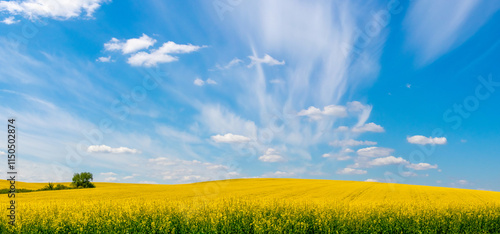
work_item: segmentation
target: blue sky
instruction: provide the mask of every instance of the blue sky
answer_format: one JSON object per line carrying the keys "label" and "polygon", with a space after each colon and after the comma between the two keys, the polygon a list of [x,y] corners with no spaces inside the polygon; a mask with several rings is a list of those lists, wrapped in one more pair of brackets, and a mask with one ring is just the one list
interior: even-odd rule
{"label": "blue sky", "polygon": [[[80,0],[72,1],[20,0],[16,1],[0,1],[0,119],[17,118],[20,179],[26,181],[68,181],[74,172],[91,171],[96,181],[136,183],[182,183],[235,178],[276,177],[391,182],[500,191],[499,151],[500,81],[499,76],[500,36],[500,3],[460,0],[451,5],[430,0],[408,1],[251,1],[247,0],[173,1],[130,1]],[[4,143],[0,153],[5,155]]]}

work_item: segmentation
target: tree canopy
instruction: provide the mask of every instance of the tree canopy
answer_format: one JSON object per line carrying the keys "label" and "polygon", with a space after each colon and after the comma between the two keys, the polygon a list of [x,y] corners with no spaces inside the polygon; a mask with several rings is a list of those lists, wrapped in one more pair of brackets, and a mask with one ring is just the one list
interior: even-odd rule
{"label": "tree canopy", "polygon": [[88,172],[82,172],[80,173],[75,173],[72,180],[72,185],[73,185],[78,188],[93,188],[96,186],[90,181],[93,181],[93,177],[92,173]]}

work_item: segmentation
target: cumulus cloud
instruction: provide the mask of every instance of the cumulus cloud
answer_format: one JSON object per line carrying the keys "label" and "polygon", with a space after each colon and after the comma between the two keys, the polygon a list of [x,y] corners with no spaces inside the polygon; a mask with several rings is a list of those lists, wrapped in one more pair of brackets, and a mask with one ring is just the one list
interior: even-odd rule
{"label": "cumulus cloud", "polygon": [[251,140],[250,138],[243,136],[239,135],[235,135],[231,133],[226,133],[228,134],[222,135],[219,134],[211,137],[212,140],[218,143],[238,143],[247,142]]}
{"label": "cumulus cloud", "polygon": [[124,40],[119,40],[115,38],[113,38],[108,42],[104,44],[104,49],[110,51],[114,51],[118,50],[122,52],[124,54],[128,54],[136,52],[140,50],[147,49],[152,46],[156,43],[156,40],[151,38],[145,34],[144,34],[139,38],[134,38],[123,41]]}
{"label": "cumulus cloud", "polygon": [[378,142],[368,141],[358,141],[351,139],[348,139],[344,140],[338,140],[330,142],[329,144],[333,146],[340,147],[354,146],[369,145],[376,145],[377,143]]}
{"label": "cumulus cloud", "polygon": [[339,170],[338,169],[337,174],[350,175],[358,175],[365,174],[368,172],[365,170],[349,168],[345,168],[341,170]]}
{"label": "cumulus cloud", "polygon": [[125,147],[113,148],[109,146],[103,145],[92,145],[88,147],[87,151],[93,153],[104,153],[123,154],[137,154],[141,152],[136,149],[132,149]]}
{"label": "cumulus cloud", "polygon": [[410,143],[415,144],[425,145],[428,144],[435,145],[437,144],[442,145],[447,143],[447,139],[444,137],[427,137],[420,135],[414,135],[416,136],[407,137],[407,141]]}
{"label": "cumulus cloud", "polygon": [[371,166],[381,166],[397,164],[407,164],[408,162],[408,161],[400,157],[389,156],[387,157],[376,158],[367,163]]}
{"label": "cumulus cloud", "polygon": [[432,165],[428,163],[420,163],[416,164],[410,164],[405,167],[410,168],[414,170],[422,170],[437,169],[438,167],[438,165]]}
{"label": "cumulus cloud", "polygon": [[382,157],[389,156],[394,150],[389,148],[377,147],[366,147],[368,148],[363,148],[358,150],[357,153],[359,156],[370,157]]}
{"label": "cumulus cloud", "polygon": [[115,181],[118,179],[115,177],[108,177],[104,179],[106,182],[110,182]]}
{"label": "cumulus cloud", "polygon": [[281,157],[280,152],[272,148],[268,148],[265,153],[265,154],[259,157],[259,160],[265,162],[283,162],[287,160],[282,156]]}
{"label": "cumulus cloud", "polygon": [[380,182],[376,179],[366,179],[365,182]]}
{"label": "cumulus cloud", "polygon": [[9,25],[14,24],[20,22],[20,20],[14,20],[16,19],[12,16],[5,18],[4,20],[0,21],[1,23]]}
{"label": "cumulus cloud", "polygon": [[260,64],[267,64],[272,66],[277,65],[284,65],[285,63],[285,61],[279,61],[271,57],[270,55],[266,54],[263,58],[259,58],[255,56],[247,56],[250,58],[251,62],[248,66],[249,68],[255,65]]}
{"label": "cumulus cloud", "polygon": [[272,172],[263,174],[261,177],[264,178],[277,178],[290,177],[295,175],[295,173],[291,172],[275,171],[277,172]]}
{"label": "cumulus cloud", "polygon": [[161,179],[166,180],[184,183],[214,180],[229,179],[239,176],[238,172],[226,165],[204,162],[197,160],[186,160],[162,157],[148,159],[149,164],[148,165],[151,169],[151,171],[162,171],[158,175]]}
{"label": "cumulus cloud", "polygon": [[102,3],[109,1],[107,0],[73,0],[69,1],[65,0],[19,0],[17,1],[0,1],[0,12],[4,12],[13,15],[21,15],[30,19],[34,19],[40,17],[46,17],[59,20],[65,20],[83,15],[87,17],[92,17],[93,13],[100,7]]}
{"label": "cumulus cloud", "polygon": [[307,116],[312,119],[315,120],[319,120],[326,116],[345,117],[347,116],[347,112],[345,107],[344,106],[334,105],[328,105],[323,108],[323,110],[320,109],[313,106],[311,106],[307,109],[299,111],[298,116]]}
{"label": "cumulus cloud", "polygon": [[105,173],[100,173],[100,175],[111,177],[109,176],[115,176],[118,174],[111,172],[107,172]]}
{"label": "cumulus cloud", "polygon": [[157,182],[153,181],[140,181],[137,183],[144,184],[159,184]]}
{"label": "cumulus cloud", "polygon": [[205,82],[201,79],[200,78],[196,78],[193,83],[198,86],[203,86]]}
{"label": "cumulus cloud", "polygon": [[210,78],[205,81],[199,78],[196,78],[193,83],[198,86],[202,86],[206,84],[214,85],[218,83],[217,82],[211,79]]}
{"label": "cumulus cloud", "polygon": [[327,158],[331,158],[335,159],[339,161],[343,161],[351,159],[351,156],[340,153],[338,154],[333,154],[325,153],[327,154],[323,154],[322,157]]}
{"label": "cumulus cloud", "polygon": [[458,180],[457,183],[461,185],[466,185],[470,183],[466,180]]}
{"label": "cumulus cloud", "polygon": [[385,131],[383,127],[372,122],[373,123],[368,123],[360,126],[354,127],[352,130],[352,132],[358,133],[369,132],[383,132]]}
{"label": "cumulus cloud", "polygon": [[133,54],[127,61],[130,65],[135,66],[139,66],[150,67],[155,66],[159,63],[167,63],[177,61],[178,57],[173,56],[172,54],[183,54],[195,52],[204,47],[205,46],[199,46],[188,44],[177,44],[174,42],[170,41],[163,44],[160,48],[153,50],[148,53],[143,51]]}
{"label": "cumulus cloud", "polygon": [[209,78],[206,80],[207,85],[208,84],[213,84],[211,85],[217,84],[217,82]]}
{"label": "cumulus cloud", "polygon": [[111,56],[107,56],[109,57],[99,57],[96,61],[105,63],[108,62],[114,62],[111,60]]}

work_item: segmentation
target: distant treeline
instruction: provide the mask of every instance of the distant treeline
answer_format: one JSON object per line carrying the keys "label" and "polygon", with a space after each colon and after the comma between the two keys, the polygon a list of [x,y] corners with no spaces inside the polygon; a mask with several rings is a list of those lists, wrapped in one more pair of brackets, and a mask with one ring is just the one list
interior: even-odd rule
{"label": "distant treeline", "polygon": [[[54,185],[54,183],[49,182],[46,186],[40,189],[33,190],[31,189],[15,189],[15,193],[23,193],[40,191],[55,190],[74,189],[78,188],[77,187],[71,186],[66,186],[62,184],[58,184]],[[4,189],[0,189],[0,194],[6,194],[11,193],[11,190],[7,188],[2,188]]]}

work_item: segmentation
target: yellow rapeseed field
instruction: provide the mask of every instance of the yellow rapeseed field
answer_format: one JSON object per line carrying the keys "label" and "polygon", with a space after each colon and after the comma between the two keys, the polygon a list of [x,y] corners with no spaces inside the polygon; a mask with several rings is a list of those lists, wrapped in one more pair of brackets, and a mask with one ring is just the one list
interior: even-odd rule
{"label": "yellow rapeseed field", "polygon": [[[6,194],[0,194],[5,214],[1,216],[0,232],[5,233],[206,233],[367,233],[379,232],[396,233],[490,233],[500,232],[500,192],[494,192],[410,185],[364,182],[293,179],[238,179],[179,185],[164,185],[95,183],[97,188],[19,193],[16,198],[18,218],[15,228],[8,225],[7,208],[9,200]],[[46,185],[35,183],[18,183],[18,188],[38,189]],[[0,185],[6,189],[8,183],[1,180]]]}

